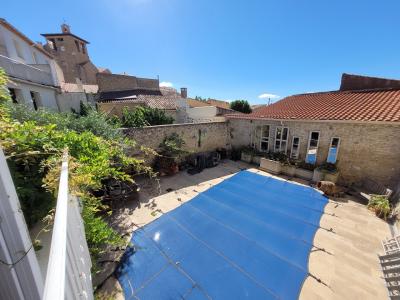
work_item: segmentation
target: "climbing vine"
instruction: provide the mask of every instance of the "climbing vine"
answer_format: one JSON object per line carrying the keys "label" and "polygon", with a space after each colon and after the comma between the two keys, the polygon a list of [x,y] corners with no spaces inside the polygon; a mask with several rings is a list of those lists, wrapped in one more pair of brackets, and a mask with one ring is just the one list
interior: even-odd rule
{"label": "climbing vine", "polygon": [[111,245],[118,246],[125,242],[108,224],[104,219],[110,212],[109,208],[103,203],[101,198],[93,195],[92,191],[102,189],[106,179],[113,179],[128,182],[133,182],[133,176],[138,173],[144,173],[153,176],[152,169],[146,165],[144,160],[126,155],[136,144],[124,138],[114,125],[108,122],[106,118],[95,111],[91,111],[80,117],[75,114],[61,114],[44,110],[36,112],[24,106],[12,104],[5,88],[7,78],[0,68],[0,144],[6,156],[28,226],[32,226],[45,217],[54,209],[58,185],[62,153],[64,149],[68,149],[70,158],[69,167],[70,180],[69,185],[71,193],[79,196],[83,204],[83,210],[82,215],[85,225],[86,236],[91,254],[95,257],[102,253],[106,247]]}

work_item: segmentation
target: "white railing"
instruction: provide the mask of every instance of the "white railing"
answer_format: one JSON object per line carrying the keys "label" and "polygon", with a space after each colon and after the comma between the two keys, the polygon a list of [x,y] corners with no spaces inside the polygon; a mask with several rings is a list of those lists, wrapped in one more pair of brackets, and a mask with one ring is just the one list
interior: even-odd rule
{"label": "white railing", "polygon": [[52,236],[51,245],[43,298],[45,300],[78,299],[93,299],[93,294],[91,278],[91,262],[89,253],[86,242],[84,228],[77,199],[69,195],[68,182],[68,155],[66,152],[63,157],[56,209]]}
{"label": "white railing", "polygon": [[50,65],[48,68],[44,65],[30,65],[22,63],[18,61],[2,55],[0,55],[0,68],[3,68],[7,74],[11,77],[18,78],[24,80],[30,81],[36,83],[48,85],[55,85],[50,70]]}

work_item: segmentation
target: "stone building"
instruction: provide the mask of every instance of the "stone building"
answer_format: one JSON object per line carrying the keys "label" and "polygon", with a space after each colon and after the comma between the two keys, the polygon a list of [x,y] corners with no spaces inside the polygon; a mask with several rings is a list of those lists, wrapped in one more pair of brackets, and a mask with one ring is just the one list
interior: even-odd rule
{"label": "stone building", "polygon": [[374,180],[392,187],[397,186],[400,176],[400,81],[371,77],[343,74],[340,90],[336,91],[294,95],[283,99],[271,105],[261,108],[250,114],[234,115],[229,116],[229,131],[232,147],[250,146],[262,152],[283,152],[292,158],[302,160],[310,164],[319,165],[327,162],[336,163],[340,172],[341,180],[347,184],[358,183],[367,178]]}
{"label": "stone building", "polygon": [[[46,39],[46,43],[43,48],[50,53],[56,60],[59,65],[62,69],[65,83],[78,83],[86,85],[97,85],[96,74],[100,72],[98,68],[91,62],[88,51],[87,46],[89,42],[71,33],[69,25],[65,24],[61,24],[61,33],[50,33],[42,34]],[[100,71],[109,72],[106,68]]]}

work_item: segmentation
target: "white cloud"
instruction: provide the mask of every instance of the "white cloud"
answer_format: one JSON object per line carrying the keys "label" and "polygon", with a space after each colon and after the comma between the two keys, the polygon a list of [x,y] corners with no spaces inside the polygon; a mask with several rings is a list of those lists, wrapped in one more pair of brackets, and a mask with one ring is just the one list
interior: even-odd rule
{"label": "white cloud", "polygon": [[264,93],[260,95],[259,94],[258,98],[263,99],[276,99],[281,97],[278,95],[268,93]]}
{"label": "white cloud", "polygon": [[173,87],[173,83],[169,82],[160,82],[160,87]]}

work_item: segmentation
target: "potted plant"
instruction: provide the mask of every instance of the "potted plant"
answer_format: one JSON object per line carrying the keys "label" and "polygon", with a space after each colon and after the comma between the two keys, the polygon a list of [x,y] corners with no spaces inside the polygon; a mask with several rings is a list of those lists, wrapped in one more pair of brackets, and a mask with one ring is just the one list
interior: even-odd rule
{"label": "potted plant", "polygon": [[282,173],[288,176],[293,177],[295,176],[296,172],[296,161],[289,159],[287,161],[282,164]]}
{"label": "potted plant", "polygon": [[376,216],[377,216],[386,220],[389,215],[391,211],[391,205],[390,205],[388,197],[384,195],[372,195],[368,203],[367,207],[371,210],[375,212]]}
{"label": "potted plant", "polygon": [[318,167],[316,170],[318,169],[322,174],[322,179],[318,180],[319,181],[323,180],[328,181],[335,183],[337,183],[339,175],[339,172],[337,168],[336,164],[330,163],[327,162]]}
{"label": "potted plant", "polygon": [[282,166],[285,161],[287,161],[287,156],[283,153],[279,153],[269,152],[265,158],[261,158],[260,161],[260,169],[261,169],[274,174],[280,174],[282,171]]}
{"label": "potted plant", "polygon": [[254,154],[254,149],[248,146],[243,148],[242,147],[241,154],[241,160],[247,162],[247,163],[251,163],[252,162],[253,152]]}
{"label": "potted plant", "polygon": [[315,167],[313,164],[310,164],[303,161],[297,163],[296,168],[295,176],[307,180],[312,180],[313,178],[314,171]]}
{"label": "potted plant", "polygon": [[159,154],[156,158],[155,164],[155,168],[159,171],[161,175],[171,175],[176,173],[180,170],[178,164],[183,155],[188,152],[182,149],[185,143],[181,137],[176,133],[172,133],[172,134],[164,138],[163,142],[159,145]]}

